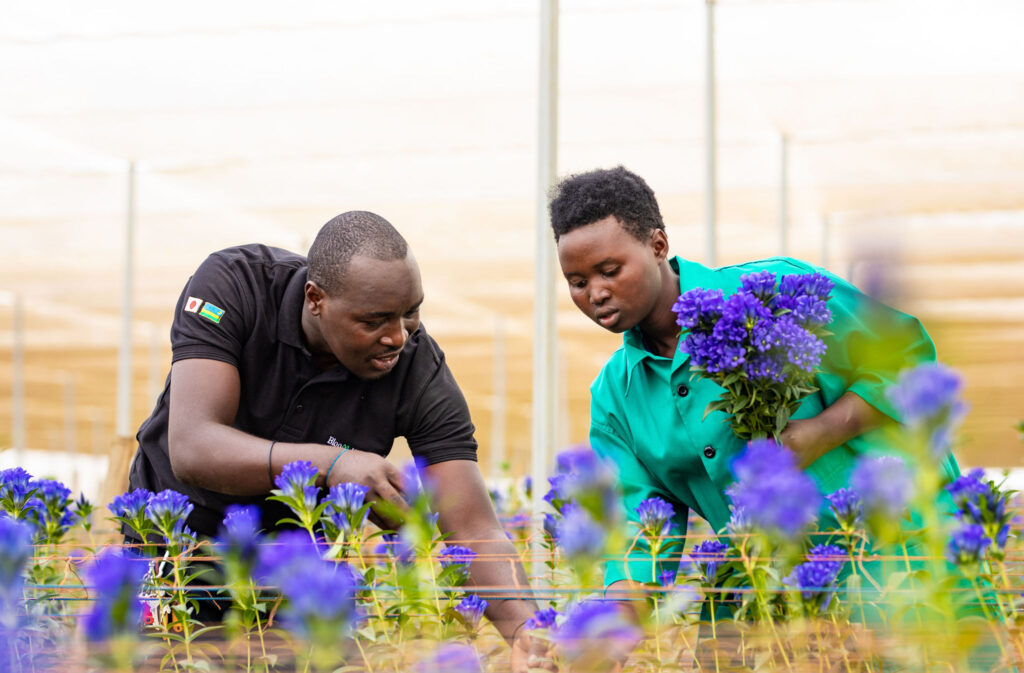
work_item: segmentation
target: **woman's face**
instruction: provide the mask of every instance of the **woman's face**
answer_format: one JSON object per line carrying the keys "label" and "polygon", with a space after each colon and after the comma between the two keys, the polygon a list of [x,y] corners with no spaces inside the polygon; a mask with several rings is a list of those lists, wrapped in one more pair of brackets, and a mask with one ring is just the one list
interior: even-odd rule
{"label": "woman's face", "polygon": [[578,228],[561,236],[557,244],[558,256],[563,274],[568,283],[571,297],[582,312],[602,327],[614,333],[621,333],[639,324],[655,310],[661,291],[660,263],[668,256],[668,244],[664,231],[655,230],[646,242],[642,242],[627,232],[615,216],[610,216]]}

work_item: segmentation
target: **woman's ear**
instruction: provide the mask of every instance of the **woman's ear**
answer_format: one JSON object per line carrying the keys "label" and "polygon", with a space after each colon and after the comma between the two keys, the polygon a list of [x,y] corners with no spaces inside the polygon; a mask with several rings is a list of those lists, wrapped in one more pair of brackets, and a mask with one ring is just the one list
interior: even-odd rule
{"label": "woman's ear", "polygon": [[650,245],[655,257],[658,262],[664,261],[668,257],[669,247],[666,232],[662,229],[654,229],[651,235]]}

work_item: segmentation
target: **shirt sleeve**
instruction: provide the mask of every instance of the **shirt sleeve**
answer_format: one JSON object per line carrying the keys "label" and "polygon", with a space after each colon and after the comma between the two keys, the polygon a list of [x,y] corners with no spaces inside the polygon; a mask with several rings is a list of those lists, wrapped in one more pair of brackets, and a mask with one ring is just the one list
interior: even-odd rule
{"label": "shirt sleeve", "polygon": [[402,430],[414,456],[423,460],[427,465],[458,459],[477,461],[477,443],[474,437],[475,431],[464,396],[442,356],[434,375],[425,385],[412,414],[408,429]]}
{"label": "shirt sleeve", "polygon": [[681,540],[687,529],[688,508],[667,494],[638,459],[625,438],[628,434],[613,417],[604,413],[596,403],[592,401],[590,437],[592,447],[598,456],[611,462],[617,470],[628,533],[625,549],[614,553],[606,561],[604,579],[605,587],[621,580],[629,580],[641,583],[656,582],[663,572],[677,570],[682,550],[681,544],[661,552],[656,560],[652,558],[650,546],[640,531],[637,508],[642,501],[651,497],[658,497],[673,505],[674,512],[667,537]]}
{"label": "shirt sleeve", "polygon": [[219,360],[238,367],[242,349],[252,330],[252,292],[243,290],[245,283],[238,270],[222,255],[214,253],[205,260],[189,280],[178,301],[171,328],[172,362],[187,359],[198,358]]}
{"label": "shirt sleeve", "polygon": [[833,313],[833,322],[827,327],[834,335],[825,338],[827,350],[823,358],[818,381],[827,401],[831,404],[845,392],[855,393],[869,404],[895,420],[900,420],[898,414],[886,396],[886,389],[895,383],[901,370],[936,359],[934,344],[918,319],[887,306],[858,291],[852,284],[833,276],[835,286],[829,306]]}

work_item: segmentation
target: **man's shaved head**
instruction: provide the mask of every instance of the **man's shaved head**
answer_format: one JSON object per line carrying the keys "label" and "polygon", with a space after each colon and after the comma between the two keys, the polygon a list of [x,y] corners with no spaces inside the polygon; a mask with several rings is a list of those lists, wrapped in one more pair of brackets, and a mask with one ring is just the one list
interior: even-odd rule
{"label": "man's shaved head", "polygon": [[388,221],[376,214],[365,211],[351,211],[341,214],[330,220],[321,228],[308,253],[308,280],[314,282],[327,294],[333,294],[342,286],[352,257],[363,256],[382,261],[402,260],[408,255],[408,243]]}

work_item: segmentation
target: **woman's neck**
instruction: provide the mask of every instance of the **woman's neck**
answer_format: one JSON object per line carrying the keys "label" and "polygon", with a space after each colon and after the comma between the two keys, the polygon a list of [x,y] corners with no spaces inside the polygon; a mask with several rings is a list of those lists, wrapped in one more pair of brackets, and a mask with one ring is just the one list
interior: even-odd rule
{"label": "woman's neck", "polygon": [[677,347],[680,333],[680,328],[676,322],[676,314],[671,310],[679,295],[679,277],[667,260],[660,265],[661,283],[661,288],[655,305],[650,314],[643,320],[638,325],[651,352],[664,357],[672,357]]}

